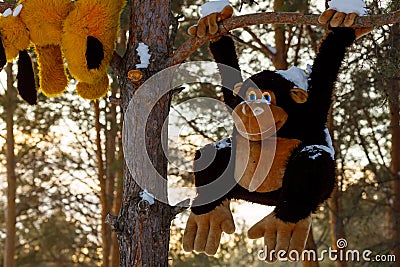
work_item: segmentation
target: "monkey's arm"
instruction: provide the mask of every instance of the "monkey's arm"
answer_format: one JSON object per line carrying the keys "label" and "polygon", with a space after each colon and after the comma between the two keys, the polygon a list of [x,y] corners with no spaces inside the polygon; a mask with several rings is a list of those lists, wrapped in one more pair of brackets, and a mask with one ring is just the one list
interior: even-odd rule
{"label": "monkey's arm", "polygon": [[[234,43],[231,37],[225,36],[210,42],[210,50],[218,66],[222,81],[224,100],[224,102],[233,110],[237,104],[241,102],[240,98],[234,95],[233,91],[235,84],[242,82],[242,79],[239,65]],[[214,34],[218,32],[218,22],[223,20],[232,16],[233,12],[233,8],[228,5],[223,8],[220,12],[213,13],[200,19],[196,25],[191,26],[188,30],[189,35],[203,37],[207,34]]]}
{"label": "monkey's arm", "polygon": [[224,97],[224,101],[232,110],[243,100],[239,97],[234,95],[233,92],[234,86],[238,83],[242,82],[242,78],[241,76],[240,69],[236,52],[234,42],[230,36],[224,36],[216,42],[210,42],[210,50],[218,66],[222,81],[223,88],[222,89]]}
{"label": "monkey's arm", "polygon": [[352,44],[356,38],[354,29],[349,28],[333,28],[331,32],[325,38],[320,46],[319,51],[314,61],[309,82],[309,97],[307,103],[314,118],[307,118],[313,126],[325,127],[328,113],[332,100],[332,95],[334,84],[337,78],[338,73],[346,52],[346,48]]}
{"label": "monkey's arm", "polygon": [[[193,202],[191,209],[195,214],[199,215],[207,213],[213,210],[225,200],[228,199],[228,195],[231,190],[236,184],[233,172],[233,161],[231,158],[231,150],[230,139],[224,139],[222,141],[207,145],[196,152],[194,163],[194,168],[195,184],[197,192],[197,196]],[[224,144],[224,148],[218,148],[219,144]]]}
{"label": "monkey's arm", "polygon": [[229,233],[234,233],[235,227],[229,205],[228,194],[230,190],[229,179],[234,180],[233,176],[230,172],[229,161],[230,163],[231,147],[226,143],[221,143],[225,146],[218,149],[218,142],[207,146],[196,152],[195,163],[195,183],[198,195],[192,204],[191,213],[188,219],[183,239],[183,246],[185,251],[190,251],[194,250],[211,255],[215,254],[219,246],[222,231]]}

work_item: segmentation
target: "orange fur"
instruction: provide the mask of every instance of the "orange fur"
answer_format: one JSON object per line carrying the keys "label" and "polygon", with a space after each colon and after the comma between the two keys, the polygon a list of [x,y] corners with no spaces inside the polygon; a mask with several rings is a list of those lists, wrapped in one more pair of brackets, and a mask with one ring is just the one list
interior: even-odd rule
{"label": "orange fur", "polygon": [[96,83],[91,83],[79,82],[76,87],[76,90],[78,94],[79,95],[83,98],[89,100],[94,100],[105,96],[109,88],[109,80],[107,75],[105,75],[99,79]]}
{"label": "orange fur", "polygon": [[38,57],[38,62],[40,74],[40,87],[43,94],[49,97],[57,96],[63,93],[68,85],[68,80],[66,75],[62,56],[60,47],[57,45],[49,45],[44,47],[38,46],[35,47]]}
{"label": "orange fur", "polygon": [[25,24],[29,31],[30,38],[33,43],[38,46],[55,45],[59,45],[61,41],[62,22],[71,10],[73,6],[71,0],[23,0],[18,3],[23,5],[20,15],[21,18]]}
{"label": "orange fur", "polygon": [[235,178],[238,183],[239,184],[250,191],[265,192],[273,191],[279,189],[282,185],[283,176],[286,168],[286,164],[290,155],[295,147],[300,144],[300,141],[295,139],[275,138],[271,137],[261,141],[250,141],[240,135],[236,135],[237,148],[236,146],[237,152],[235,154],[236,159],[235,170]]}
{"label": "orange fur", "polygon": [[7,17],[0,16],[0,28],[1,36],[5,50],[7,61],[10,62],[18,56],[19,51],[27,49],[30,45],[29,34],[25,26],[20,17],[15,17],[11,15]]}

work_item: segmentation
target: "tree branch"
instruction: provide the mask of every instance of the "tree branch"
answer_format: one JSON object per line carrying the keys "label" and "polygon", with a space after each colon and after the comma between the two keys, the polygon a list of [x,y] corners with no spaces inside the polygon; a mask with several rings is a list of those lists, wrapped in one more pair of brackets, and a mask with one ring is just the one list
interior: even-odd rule
{"label": "tree branch", "polygon": [[0,13],[3,13],[6,9],[11,8],[15,7],[13,6],[15,5],[4,3],[5,2],[0,2]]}
{"label": "tree branch", "polygon": [[[262,13],[258,13],[232,17],[223,21],[219,26],[219,32],[214,35],[209,35],[201,38],[195,37],[190,38],[176,50],[174,54],[170,58],[167,63],[169,67],[182,62],[208,40],[222,36],[231,30],[248,26],[263,24],[298,24],[320,26],[324,26],[319,23],[318,20],[319,15],[316,14],[304,15],[300,13],[284,12],[264,12]],[[376,27],[388,24],[400,23],[400,10],[387,14],[358,17],[353,27],[355,28],[372,26]]]}

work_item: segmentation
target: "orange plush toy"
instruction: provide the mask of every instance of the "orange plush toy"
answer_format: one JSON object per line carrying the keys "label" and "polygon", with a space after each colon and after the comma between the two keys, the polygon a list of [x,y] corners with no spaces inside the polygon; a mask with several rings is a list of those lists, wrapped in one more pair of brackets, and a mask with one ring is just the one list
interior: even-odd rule
{"label": "orange plush toy", "polygon": [[32,44],[38,57],[40,85],[41,90],[45,95],[50,97],[62,94],[68,85],[68,79],[64,66],[68,66],[69,71],[74,78],[78,80],[77,91],[83,98],[91,100],[100,98],[107,93],[109,85],[107,70],[111,60],[119,27],[120,14],[125,4],[124,0],[80,0],[76,1],[64,0],[21,0],[14,11],[8,10],[0,19],[0,29],[3,46],[3,54],[0,46],[0,63],[4,66],[5,62],[2,58],[11,61],[17,56],[19,51],[26,49]]}

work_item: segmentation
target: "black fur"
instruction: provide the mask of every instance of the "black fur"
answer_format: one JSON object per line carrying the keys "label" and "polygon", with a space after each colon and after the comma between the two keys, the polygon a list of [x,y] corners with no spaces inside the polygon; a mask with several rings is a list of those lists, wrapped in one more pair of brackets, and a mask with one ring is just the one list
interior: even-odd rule
{"label": "black fur", "polygon": [[31,105],[37,104],[37,91],[36,87],[33,67],[32,63],[31,58],[26,50],[24,50],[19,52],[18,67],[17,81],[17,85],[18,91],[23,100],[24,100]]}
{"label": "black fur", "polygon": [[92,69],[97,69],[100,67],[101,63],[104,58],[104,52],[103,45],[97,38],[92,36],[88,36],[87,39],[87,43],[86,52],[85,57],[86,55],[87,66],[89,70]]}
{"label": "black fur", "polygon": [[[273,91],[276,96],[278,106],[283,107],[288,114],[288,119],[282,128],[275,134],[279,137],[301,140],[300,145],[294,149],[287,163],[281,188],[273,192],[263,193],[250,192],[234,182],[234,156],[231,160],[231,151],[235,151],[235,145],[217,150],[212,153],[211,149],[216,146],[211,144],[199,150],[196,155],[197,161],[201,156],[215,154],[210,166],[203,170],[199,171],[199,164],[195,162],[195,183],[196,187],[210,183],[216,180],[220,181],[210,188],[218,192],[227,192],[207,205],[201,205],[211,196],[209,187],[205,190],[198,187],[198,197],[194,200],[192,210],[196,214],[203,214],[212,210],[225,199],[242,199],[257,203],[276,206],[274,213],[278,218],[287,222],[296,222],[306,217],[316,210],[321,203],[328,198],[335,185],[335,163],[332,155],[324,149],[330,145],[327,139],[326,125],[328,112],[330,107],[334,84],[347,48],[354,42],[355,38],[354,30],[349,28],[336,28],[329,33],[320,46],[318,55],[315,59],[309,81],[309,97],[307,102],[303,104],[297,104],[290,97],[290,90],[295,85],[273,71],[266,70],[256,74],[244,82],[240,96],[233,96],[232,91],[225,88],[223,92],[226,104],[233,108],[242,101],[243,93],[253,82],[261,89],[267,89]],[[233,42],[230,37],[225,36],[209,46],[217,63],[225,64],[239,70],[238,62]],[[239,77],[230,77],[221,71],[223,85],[232,88],[234,83],[238,82]]]}
{"label": "black fur", "polygon": [[0,37],[0,72],[3,69],[7,62],[5,51],[2,40]]}
{"label": "black fur", "polygon": [[233,40],[227,36],[223,36],[219,41],[210,43],[210,49],[213,55],[216,62],[230,67],[233,69],[229,69],[225,67],[223,68],[218,64],[221,76],[223,88],[222,89],[224,97],[224,102],[232,109],[241,102],[241,99],[233,95],[231,90],[227,89],[229,88],[233,89],[236,83],[242,82],[242,78],[240,72],[240,70]]}

